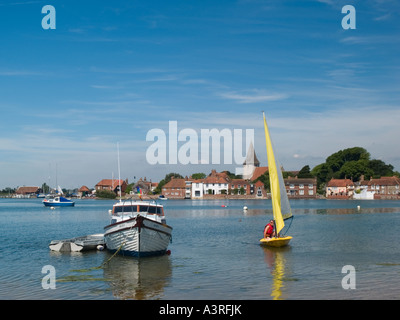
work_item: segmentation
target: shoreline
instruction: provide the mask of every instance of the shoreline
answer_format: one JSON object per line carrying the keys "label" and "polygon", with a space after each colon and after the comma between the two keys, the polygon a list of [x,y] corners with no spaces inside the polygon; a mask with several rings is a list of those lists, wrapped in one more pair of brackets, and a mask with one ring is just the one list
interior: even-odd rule
{"label": "shoreline", "polygon": [[[156,201],[181,200],[185,200],[200,201],[204,200],[208,201],[213,200],[271,200],[271,197],[262,197],[248,196],[244,195],[242,196],[234,195],[230,196],[224,195],[224,197],[212,195],[206,196],[201,197],[203,198],[167,198],[163,200],[158,198],[158,196],[153,197],[145,195],[140,196],[132,195],[122,197],[122,200],[128,200],[141,201],[139,200],[147,201],[151,200]],[[369,201],[384,200],[400,200],[400,197],[395,198],[367,199],[357,199],[345,197],[326,197],[322,195],[319,195],[315,197],[289,197],[289,200],[357,200],[364,201],[371,200]],[[40,200],[43,198],[31,197],[22,197],[4,196],[0,196],[0,199],[5,199],[28,200],[36,199]],[[107,198],[89,197],[85,197],[81,198],[77,197],[78,198],[72,198],[70,199],[89,200],[109,200],[118,201],[118,198],[111,199]]]}

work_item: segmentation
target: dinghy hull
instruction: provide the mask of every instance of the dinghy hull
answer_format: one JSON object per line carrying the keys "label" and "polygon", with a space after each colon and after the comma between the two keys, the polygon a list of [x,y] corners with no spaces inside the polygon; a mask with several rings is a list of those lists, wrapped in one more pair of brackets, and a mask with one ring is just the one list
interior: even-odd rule
{"label": "dinghy hull", "polygon": [[290,241],[293,238],[290,236],[286,236],[288,237],[272,238],[264,238],[260,239],[260,244],[272,247],[282,247],[288,245]]}

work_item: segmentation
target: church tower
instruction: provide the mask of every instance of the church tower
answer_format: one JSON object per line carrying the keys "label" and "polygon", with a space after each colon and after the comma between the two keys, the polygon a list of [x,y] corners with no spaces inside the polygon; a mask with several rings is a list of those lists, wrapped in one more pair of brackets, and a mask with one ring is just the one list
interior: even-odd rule
{"label": "church tower", "polygon": [[243,164],[243,179],[251,179],[255,170],[255,168],[260,166],[260,163],[256,155],[253,144],[251,141],[249,147],[247,154],[245,162]]}

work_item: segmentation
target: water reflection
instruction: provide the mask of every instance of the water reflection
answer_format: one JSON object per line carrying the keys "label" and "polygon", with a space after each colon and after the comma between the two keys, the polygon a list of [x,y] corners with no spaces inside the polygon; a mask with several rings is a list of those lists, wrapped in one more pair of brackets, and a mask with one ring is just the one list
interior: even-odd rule
{"label": "water reflection", "polygon": [[108,263],[104,266],[104,278],[108,279],[114,296],[119,299],[133,299],[137,300],[150,299],[156,299],[162,296],[164,288],[168,284],[172,274],[172,269],[169,256],[163,255],[164,256],[150,257],[143,259],[120,256],[116,256]]}
{"label": "water reflection", "polygon": [[285,276],[285,267],[287,262],[285,258],[285,253],[292,249],[290,246],[279,248],[268,247],[262,246],[264,253],[264,260],[266,264],[269,268],[272,275],[272,281],[273,279],[271,290],[271,297],[275,300],[280,300],[284,299],[288,295],[283,296],[284,288],[284,281],[288,280]]}
{"label": "water reflection", "polygon": [[335,215],[356,214],[360,214],[383,213],[392,213],[399,212],[399,208],[361,208],[354,207],[356,208],[333,208],[311,209],[298,209],[294,210],[294,215],[296,212],[300,213],[325,215],[323,214],[331,215]]}
{"label": "water reflection", "polygon": [[[298,208],[292,209],[293,215],[309,214],[312,215],[334,215],[357,214],[364,214],[387,213],[400,213],[400,208],[396,207],[381,208],[377,208],[373,207],[374,208],[353,207],[355,208]],[[272,209],[249,209],[244,212],[244,216],[255,216],[264,215],[269,216],[273,214]]]}

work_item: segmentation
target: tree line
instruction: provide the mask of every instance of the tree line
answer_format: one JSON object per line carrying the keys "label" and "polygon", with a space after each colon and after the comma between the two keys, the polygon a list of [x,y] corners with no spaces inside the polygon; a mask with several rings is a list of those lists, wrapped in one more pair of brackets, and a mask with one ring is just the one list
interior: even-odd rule
{"label": "tree line", "polygon": [[[337,179],[343,179],[348,178],[355,182],[360,180],[362,176],[366,180],[378,178],[385,176],[396,176],[400,177],[400,173],[398,171],[394,171],[393,165],[384,163],[384,161],[376,159],[371,159],[370,153],[365,149],[361,147],[355,147],[337,151],[326,158],[325,162],[316,166],[311,170],[309,165],[304,166],[297,174],[288,171],[283,173],[283,177],[286,178],[297,175],[298,178],[317,178],[317,189],[319,193],[323,193],[326,185],[332,178]],[[255,180],[254,183],[258,180],[262,181],[266,190],[270,190],[269,181],[269,174],[268,171]]]}
{"label": "tree line", "polygon": [[[297,176],[299,178],[317,178],[317,188],[320,193],[323,193],[325,186],[332,178],[339,179],[348,178],[355,182],[360,180],[362,175],[366,181],[372,178],[379,178],[385,176],[400,176],[400,172],[394,171],[393,165],[387,164],[382,160],[372,159],[370,154],[365,148],[359,147],[355,147],[337,151],[326,158],[325,162],[318,165],[311,169],[309,165],[305,165],[297,174],[290,171],[283,171],[283,177],[285,178]],[[178,173],[169,173],[160,181],[158,186],[154,192],[161,193],[162,187],[171,180],[172,177],[177,178],[184,178]],[[265,190],[270,190],[269,179],[269,174],[267,170],[265,173],[252,182],[254,183],[259,180],[264,183]],[[203,173],[196,173],[191,175],[193,179],[203,179],[207,175]],[[226,172],[230,178],[242,178],[229,172]]]}
{"label": "tree line", "polygon": [[354,181],[359,181],[363,176],[366,181],[372,178],[379,178],[385,176],[400,176],[400,172],[394,171],[394,167],[390,164],[386,164],[384,161],[376,159],[371,159],[370,153],[365,149],[361,147],[354,147],[338,151],[327,157],[326,161],[314,167],[310,172],[312,176],[317,178],[317,184],[319,187],[324,185],[333,178],[338,179],[348,178]]}

